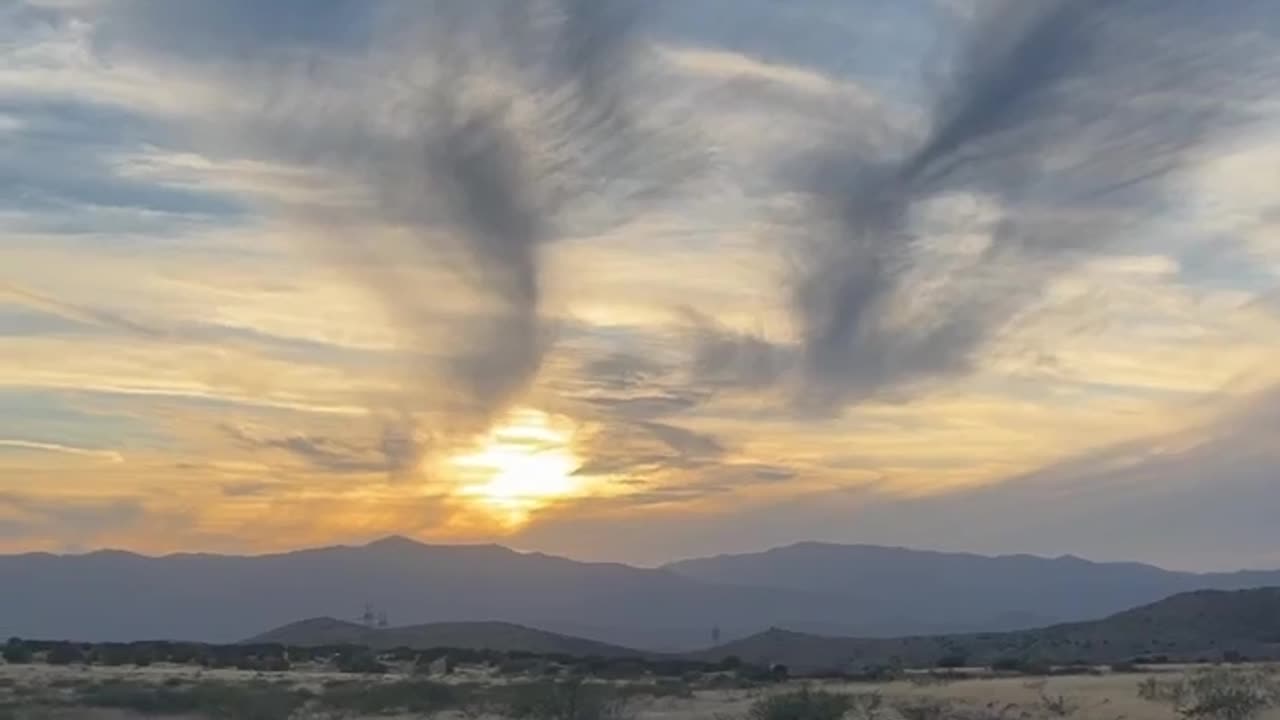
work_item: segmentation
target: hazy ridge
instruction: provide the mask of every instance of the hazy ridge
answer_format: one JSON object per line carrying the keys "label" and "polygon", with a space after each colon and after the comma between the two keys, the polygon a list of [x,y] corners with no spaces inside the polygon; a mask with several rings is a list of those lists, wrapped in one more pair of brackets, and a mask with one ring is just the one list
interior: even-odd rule
{"label": "hazy ridge", "polygon": [[1280,572],[1194,574],[1129,563],[1094,563],[1076,558],[992,557],[868,546],[804,543],[755,554],[686,560],[656,570],[609,563],[587,563],[536,553],[520,553],[498,545],[434,546],[397,537],[356,547],[338,546],[250,557],[195,554],[149,557],[110,550],[78,555],[33,554],[0,556],[0,586],[22,590],[0,594],[0,635],[93,641],[155,639],[235,642],[303,618],[351,618],[370,602],[388,614],[392,626],[500,621],[617,646],[660,651],[688,651],[707,647],[717,626],[726,642],[776,627],[804,633],[868,638],[1011,630],[1100,617],[1187,591],[1280,585]]}

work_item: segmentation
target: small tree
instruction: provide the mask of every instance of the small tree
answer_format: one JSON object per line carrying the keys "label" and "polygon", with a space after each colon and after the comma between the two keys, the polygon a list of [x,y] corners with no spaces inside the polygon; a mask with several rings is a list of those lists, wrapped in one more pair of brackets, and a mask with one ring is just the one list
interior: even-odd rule
{"label": "small tree", "polygon": [[51,665],[69,665],[75,663],[85,663],[85,656],[80,647],[70,642],[64,642],[53,645],[46,654],[45,662]]}
{"label": "small tree", "polygon": [[7,664],[26,664],[32,662],[34,654],[30,647],[19,638],[11,638],[6,644],[0,654]]}

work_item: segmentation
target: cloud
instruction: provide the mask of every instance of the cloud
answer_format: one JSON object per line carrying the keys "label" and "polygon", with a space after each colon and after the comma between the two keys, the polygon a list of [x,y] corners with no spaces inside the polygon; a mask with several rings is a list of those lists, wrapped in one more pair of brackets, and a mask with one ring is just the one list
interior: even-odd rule
{"label": "cloud", "polygon": [[637,425],[650,433],[674,451],[683,456],[697,458],[716,459],[725,453],[725,448],[719,440],[709,434],[697,432],[671,425],[653,422],[644,422]]}
{"label": "cloud", "polygon": [[1201,570],[1275,566],[1273,508],[1279,498],[1273,470],[1280,458],[1273,438],[1280,425],[1280,392],[1273,387],[1231,403],[1236,406],[1189,428],[1080,452],[1074,456],[979,487],[912,497],[898,496],[885,485],[795,491],[761,504],[701,509],[692,523],[687,509],[628,516],[599,508],[587,508],[576,517],[530,528],[527,540],[560,551],[608,526],[611,537],[633,562],[661,562],[697,546],[704,553],[766,547],[800,538],[849,541],[998,553],[1073,554],[1099,560],[1142,560],[1170,567]]}
{"label": "cloud", "polygon": [[724,327],[702,314],[688,311],[686,315],[692,350],[692,374],[697,381],[715,386],[730,387],[765,388],[781,383],[797,362],[795,347],[773,342],[751,333]]}
{"label": "cloud", "polygon": [[79,456],[117,463],[123,461],[123,456],[118,452],[110,450],[101,450],[77,447],[54,443],[7,438],[0,438],[0,452],[6,450],[44,452]]}
{"label": "cloud", "polygon": [[[508,404],[567,416],[588,495],[549,507],[517,541],[546,549],[613,559],[739,549],[807,537],[1014,550],[1037,544],[1034,528],[1000,525],[997,510],[973,511],[953,535],[947,508],[1037,485],[1037,468],[1181,429],[1227,386],[1263,378],[1279,347],[1269,139],[1235,114],[1274,112],[1251,99],[1223,113],[1270,61],[1263,2],[1248,0],[1211,14],[1190,0],[972,3],[974,12],[938,13],[939,2],[709,0],[666,4],[648,16],[625,18],[626,2],[253,2],[236,0],[183,10],[158,0],[10,4],[0,11],[0,137],[0,286],[0,435],[40,447],[4,447],[0,475],[72,499],[109,487],[146,505],[148,521],[94,539],[149,548],[263,549],[406,531],[433,538],[493,537],[493,525],[449,506],[454,477],[419,466],[424,452],[447,455]],[[954,62],[921,86],[921,64],[949,37],[958,39]],[[1206,459],[1237,448],[1213,442],[1192,459],[1226,477],[1236,466]],[[85,412],[56,417],[27,397],[73,399]],[[1084,538],[1084,520],[1045,535],[1043,548]],[[12,546],[58,547],[56,523]],[[1088,486],[1083,470],[1053,492]],[[1124,546],[1159,554],[1134,533]]]}
{"label": "cloud", "polygon": [[312,468],[328,473],[382,473],[399,471],[398,467],[391,464],[402,453],[393,449],[388,449],[385,444],[362,448],[355,445],[349,441],[335,438],[311,436],[300,433],[274,437],[261,435],[245,428],[223,424],[220,429],[241,448],[251,451],[279,451],[299,458]]}
{"label": "cloud", "polygon": [[[109,56],[167,59],[192,77],[214,83],[222,94],[240,93],[232,123],[209,121],[235,129],[222,135],[223,151],[267,155],[353,188],[344,206],[289,205],[273,208],[315,243],[314,257],[335,261],[385,303],[409,354],[440,356],[440,365],[405,374],[404,395],[383,411],[413,424],[418,416],[427,384],[454,419],[445,426],[402,429],[405,436],[475,432],[510,405],[534,382],[555,333],[544,318],[543,246],[568,235],[595,232],[626,221],[652,198],[668,193],[694,166],[695,153],[672,147],[671,135],[645,115],[647,105],[633,98],[640,73],[634,60],[644,50],[633,32],[637,4],[550,0],[534,3],[508,2],[478,10],[464,3],[342,2],[264,7],[239,1],[203,10],[197,19],[164,3],[134,3],[122,14],[103,15],[99,39]],[[449,267],[477,296],[478,307],[453,326],[447,354],[427,331],[445,289],[424,288],[417,270],[435,265]],[[246,75],[265,79],[244,89]]]}
{"label": "cloud", "polygon": [[273,489],[278,489],[273,484],[264,482],[243,482],[241,483],[232,483],[222,487],[222,493],[227,496],[232,498],[253,497],[260,497],[269,495]]}
{"label": "cloud", "polygon": [[[1129,555],[1184,568],[1230,567],[1274,561],[1272,524],[1263,509],[1278,500],[1272,471],[1280,457],[1272,439],[1280,426],[1280,390],[1272,388],[1237,401],[1234,409],[1188,429],[1087,452],[980,490],[913,502],[877,504],[864,521],[874,524],[874,534],[885,534],[889,528],[871,517],[880,513],[903,525],[904,533],[941,538],[945,531],[961,545],[983,549],[1001,548],[1050,553],[1074,552],[1085,556],[1117,559]],[[1078,532],[1082,526],[1091,528],[1088,534]]]}
{"label": "cloud", "polygon": [[[838,132],[811,156],[807,186],[811,219],[792,234],[798,244],[793,306],[799,337],[799,370],[809,390],[802,392],[802,403],[835,408],[913,384],[969,372],[978,351],[1036,297],[1045,281],[1086,256],[1098,253],[1134,224],[1117,211],[1158,201],[1162,177],[1187,164],[1217,134],[1235,132],[1251,111],[1247,101],[1275,68],[1265,40],[1251,33],[1262,6],[1247,2],[1207,21],[1200,3],[1046,2],[991,2],[973,22],[963,51],[939,84],[924,131],[902,155],[867,155],[865,145]],[[942,229],[931,227],[929,212],[940,204],[948,219]],[[974,241],[961,258],[944,256],[968,234]]]}
{"label": "cloud", "polygon": [[145,515],[145,509],[140,503],[130,499],[77,499],[62,497],[55,498],[10,492],[0,492],[0,540],[33,539],[54,534],[63,539],[78,543],[95,541],[104,534],[133,526],[141,521]]}

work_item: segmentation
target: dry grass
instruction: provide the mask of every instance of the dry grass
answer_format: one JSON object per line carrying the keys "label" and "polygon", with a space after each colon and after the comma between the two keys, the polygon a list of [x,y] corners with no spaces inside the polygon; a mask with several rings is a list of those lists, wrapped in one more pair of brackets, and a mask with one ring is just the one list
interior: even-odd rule
{"label": "dry grass", "polygon": [[[811,683],[825,691],[862,695],[878,692],[884,700],[875,720],[915,720],[1176,720],[1168,706],[1140,700],[1136,690],[1142,674],[1110,674],[1054,677],[1046,679],[1018,677],[957,680],[928,684],[906,680],[878,684],[833,682]],[[113,683],[150,687],[180,687],[195,684],[239,685],[268,684],[288,690],[323,694],[327,686],[370,687],[406,681],[402,674],[385,677],[355,677],[327,672],[302,670],[274,673],[159,665],[145,668],[17,666],[0,665],[0,708],[8,704],[10,715],[0,710],[0,718],[26,718],[22,711],[44,705],[50,709],[47,715],[34,714],[32,718],[83,718],[95,720],[132,720],[142,716],[111,710],[89,710],[65,707],[85,688]],[[762,689],[732,690],[698,690],[689,697],[652,697],[643,693],[628,698],[628,716],[640,720],[737,720],[749,717],[751,706],[763,696],[797,689],[799,682]],[[450,684],[478,684],[480,691],[506,682],[473,669],[449,678]],[[494,717],[493,710],[478,711],[461,708],[437,716],[467,718]],[[1280,711],[1273,710],[1262,716],[1263,720],[1280,720]],[[309,710],[294,717],[329,717]],[[856,707],[850,720],[871,720],[858,717]]]}

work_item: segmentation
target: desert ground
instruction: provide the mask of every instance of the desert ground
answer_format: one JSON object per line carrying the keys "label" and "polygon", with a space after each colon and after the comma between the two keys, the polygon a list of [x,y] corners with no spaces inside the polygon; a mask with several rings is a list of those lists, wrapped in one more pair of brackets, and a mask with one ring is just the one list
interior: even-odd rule
{"label": "desert ground", "polygon": [[[505,689],[518,688],[521,681],[486,676],[482,670],[463,668],[446,678],[428,679],[397,674],[365,678],[308,669],[274,673],[159,665],[145,668],[26,665],[0,665],[0,718],[7,720],[130,720],[143,717],[208,718],[245,718],[249,720],[396,718],[438,717],[465,720],[511,717],[544,720],[828,720],[832,716],[790,711],[763,712],[762,700],[802,690],[847,695],[852,706],[835,716],[858,720],[1176,720],[1182,716],[1167,704],[1142,700],[1138,693],[1138,684],[1151,675],[1144,673],[1112,673],[1048,677],[982,677],[947,679],[919,675],[889,682],[791,681],[756,687],[718,688],[680,682],[586,682],[595,689],[606,688],[615,701],[587,710],[587,702],[572,710],[533,703],[493,702]],[[424,693],[450,692],[466,688],[466,702],[450,698],[421,701]],[[192,701],[189,708],[172,699],[190,691],[204,692],[211,700]],[[1248,716],[1247,720],[1280,720],[1280,710],[1273,706]],[[1179,667],[1159,669],[1160,679],[1180,677],[1196,668]],[[527,685],[554,686],[552,681],[536,680]]]}

